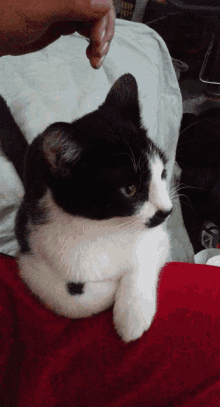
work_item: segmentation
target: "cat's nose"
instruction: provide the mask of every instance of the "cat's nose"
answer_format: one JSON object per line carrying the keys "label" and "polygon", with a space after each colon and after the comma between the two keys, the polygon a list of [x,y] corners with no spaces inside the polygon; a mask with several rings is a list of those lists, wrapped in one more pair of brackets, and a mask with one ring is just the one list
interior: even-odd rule
{"label": "cat's nose", "polygon": [[167,217],[171,214],[172,210],[172,208],[168,211],[163,211],[161,210],[157,211],[153,217],[149,219],[146,225],[148,228],[152,228],[157,226],[164,222]]}

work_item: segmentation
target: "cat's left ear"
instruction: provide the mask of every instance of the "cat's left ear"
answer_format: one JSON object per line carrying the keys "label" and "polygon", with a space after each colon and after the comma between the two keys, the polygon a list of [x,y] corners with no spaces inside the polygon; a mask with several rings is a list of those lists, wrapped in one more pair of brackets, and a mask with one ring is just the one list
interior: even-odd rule
{"label": "cat's left ear", "polygon": [[120,77],[114,84],[110,90],[103,105],[108,106],[113,108],[120,112],[124,117],[134,121],[134,122],[139,123],[140,121],[140,110],[138,96],[138,86],[136,80],[134,76],[130,74],[125,74]]}
{"label": "cat's left ear", "polygon": [[64,176],[68,175],[70,167],[76,163],[80,157],[82,149],[77,144],[73,137],[72,131],[72,126],[67,123],[55,123],[47,128],[42,135],[42,148],[44,157],[49,165],[51,172],[55,174],[60,176]]}

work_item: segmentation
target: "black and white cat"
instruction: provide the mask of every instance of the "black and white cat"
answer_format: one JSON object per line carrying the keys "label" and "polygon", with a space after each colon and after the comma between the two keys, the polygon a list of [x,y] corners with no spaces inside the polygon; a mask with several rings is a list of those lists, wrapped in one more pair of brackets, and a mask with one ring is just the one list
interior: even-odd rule
{"label": "black and white cat", "polygon": [[[117,332],[125,342],[137,339],[149,328],[156,311],[156,291],[158,274],[165,262],[169,248],[169,238],[163,227],[163,222],[172,211],[172,205],[168,192],[166,167],[167,161],[165,155],[149,138],[141,123],[136,79],[129,73],[119,78],[111,88],[104,103],[95,111],[69,124],[61,122],[51,125],[31,143],[26,157],[24,182],[25,192],[17,217],[16,226],[16,235],[20,245],[18,260],[21,277],[34,294],[56,313],[68,317],[76,318],[87,317],[104,310],[114,304],[114,321]],[[11,161],[9,137],[2,137],[2,144],[4,152]],[[0,122],[4,121],[4,110],[6,106],[2,100]]]}

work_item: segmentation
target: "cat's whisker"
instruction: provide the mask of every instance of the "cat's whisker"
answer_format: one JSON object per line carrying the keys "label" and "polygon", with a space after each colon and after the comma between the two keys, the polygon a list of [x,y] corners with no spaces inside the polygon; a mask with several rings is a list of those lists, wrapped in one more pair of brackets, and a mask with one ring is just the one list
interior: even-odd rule
{"label": "cat's whisker", "polygon": [[195,189],[206,190],[206,188],[200,187],[196,187],[187,185],[183,183],[180,184],[172,189],[171,192],[171,193],[176,190],[177,192],[183,189]]}
{"label": "cat's whisker", "polygon": [[146,170],[144,171],[140,174],[140,183],[141,185],[142,178],[144,174],[149,173],[151,172],[148,170]]}
{"label": "cat's whisker", "polygon": [[[183,194],[179,194],[178,193],[174,194],[171,196],[170,197],[171,200],[174,205],[175,205],[175,199],[177,204],[177,200],[179,200],[179,202],[180,202],[192,208],[190,209],[193,209],[194,212],[194,210],[189,199],[187,195]],[[183,200],[182,202],[181,197],[183,197],[187,198],[188,202],[189,200],[190,205],[187,205]]]}
{"label": "cat's whisker", "polygon": [[183,205],[184,205],[192,209],[194,209],[190,206],[192,205],[189,205],[181,199],[179,200],[182,206]]}
{"label": "cat's whisker", "polygon": [[171,195],[173,191],[178,191],[179,186],[177,184],[176,186],[171,188],[170,193]]}
{"label": "cat's whisker", "polygon": [[186,158],[185,154],[183,155],[180,153],[184,151],[185,153],[185,149],[183,148],[179,148],[182,144],[181,142],[178,146],[177,152],[178,158],[178,159],[182,157],[182,158]]}
{"label": "cat's whisker", "polygon": [[[178,144],[178,151],[179,153],[181,149],[179,148],[186,144],[195,142],[196,141],[192,139],[192,140],[183,141],[179,143]],[[183,149],[184,151],[184,148]]]}
{"label": "cat's whisker", "polygon": [[205,191],[209,189],[207,188],[202,187],[198,187],[187,185],[185,185],[183,186],[179,188],[178,188],[177,192],[184,189],[192,189],[201,190]]}
{"label": "cat's whisker", "polygon": [[195,215],[196,215],[196,213],[194,209],[191,204],[189,205],[185,202],[183,200],[179,201],[181,202],[181,204],[186,206],[192,210]]}
{"label": "cat's whisker", "polygon": [[141,224],[139,230],[138,228],[137,232],[141,231],[142,227],[143,229],[144,224]]}
{"label": "cat's whisker", "polygon": [[136,219],[133,217],[127,221],[123,222],[116,226],[116,227],[120,227],[128,224],[136,222]]}
{"label": "cat's whisker", "polygon": [[130,238],[132,235],[133,230],[135,233],[139,233],[142,228],[142,227],[141,225],[139,229],[134,229],[136,228],[129,230],[129,235],[131,235]]}
{"label": "cat's whisker", "polygon": [[184,162],[180,161],[180,157],[181,158],[185,159],[185,156],[183,155],[178,155],[178,163],[182,171],[186,166],[187,168],[187,164]]}
{"label": "cat's whisker", "polygon": [[176,189],[173,189],[172,192],[171,190],[169,195],[172,196],[173,194],[177,194],[179,190],[177,187]]}
{"label": "cat's whisker", "polygon": [[115,156],[122,155],[127,155],[130,159],[132,163],[134,169],[137,174],[137,167],[135,162],[131,156],[127,153],[118,153],[116,154],[115,155]]}
{"label": "cat's whisker", "polygon": [[180,184],[179,184],[173,187],[172,188],[169,194],[171,200],[172,199],[174,198],[172,197],[176,197],[180,196],[179,191],[183,190],[181,189],[185,189],[188,187],[184,184],[182,183]]}
{"label": "cat's whisker", "polygon": [[179,191],[183,190],[181,189],[186,189],[186,187],[181,187],[183,188],[179,188],[171,192],[173,193],[177,193],[178,195]]}
{"label": "cat's whisker", "polygon": [[123,230],[128,227],[128,228],[132,226],[133,226],[133,224],[137,221],[135,220],[132,219],[132,220],[123,223],[113,227],[113,234],[116,233],[120,232],[118,231],[122,232],[120,231]]}
{"label": "cat's whisker", "polygon": [[141,178],[144,174],[149,173],[150,173],[149,169],[148,169],[144,171],[140,174]]}
{"label": "cat's whisker", "polygon": [[134,227],[134,224],[129,224],[131,225],[127,225],[125,226],[120,228],[113,233],[114,235],[114,233],[118,233],[120,230],[120,234],[122,231],[127,231]]}
{"label": "cat's whisker", "polygon": [[178,191],[173,191],[172,194],[169,195],[169,196],[171,200],[174,199],[179,198],[180,195],[179,195]]}
{"label": "cat's whisker", "polygon": [[188,129],[194,125],[200,123],[198,120],[197,122],[195,122],[190,125],[181,131],[179,134],[180,135]]}
{"label": "cat's whisker", "polygon": [[184,186],[183,187],[179,187],[177,186],[173,188],[172,189],[169,194],[169,196],[171,200],[175,198],[177,198],[182,194],[179,194],[179,190],[180,192],[183,188],[184,189],[188,188]]}
{"label": "cat's whisker", "polygon": [[[193,211],[195,214],[195,211],[190,201],[190,200],[187,195],[183,194],[181,194],[178,196],[187,198],[188,201],[190,205],[187,205],[185,202],[186,205],[190,207]],[[185,203],[183,201],[180,202]]]}
{"label": "cat's whisker", "polygon": [[132,157],[130,158],[132,158],[132,162],[136,173],[138,172],[137,167],[136,161],[132,150],[130,146],[125,139],[124,137],[124,141],[127,145],[131,153]]}
{"label": "cat's whisker", "polygon": [[133,231],[137,232],[140,230],[133,227],[132,227],[129,229],[124,231],[121,235],[121,236],[126,235],[126,232],[128,234],[130,239],[132,239],[132,233]]}
{"label": "cat's whisker", "polygon": [[136,219],[131,222],[124,225],[123,226],[122,230],[123,229],[125,229],[123,228],[128,226],[129,228],[135,226],[133,225],[137,225],[135,224],[139,221]]}
{"label": "cat's whisker", "polygon": [[187,186],[184,188],[189,189],[199,189],[200,190],[207,191],[210,189],[202,187]]}
{"label": "cat's whisker", "polygon": [[140,170],[141,170],[141,160],[143,155],[143,153],[144,155],[147,150],[147,148],[145,148],[142,152],[138,161],[137,165]]}
{"label": "cat's whisker", "polygon": [[178,187],[174,187],[176,188],[172,188],[172,189],[169,193],[169,197],[171,198],[175,195],[179,196],[178,195],[178,191],[179,191]]}
{"label": "cat's whisker", "polygon": [[178,198],[180,196],[178,194],[174,194],[169,196],[171,201],[172,203],[173,201],[173,200]]}
{"label": "cat's whisker", "polygon": [[181,158],[186,158],[183,156],[178,156],[178,161],[179,167],[181,164],[181,170],[185,169],[183,168],[186,167],[186,164],[179,160],[179,158],[183,157]]}
{"label": "cat's whisker", "polygon": [[140,224],[140,230],[143,225],[142,223],[142,225],[138,222],[140,222],[140,220],[136,220],[132,226],[131,224],[128,228],[127,227],[121,235],[123,235],[127,233],[132,233],[130,232],[134,230],[137,231],[136,226],[138,226],[138,224]]}
{"label": "cat's whisker", "polygon": [[181,181],[178,185],[178,187],[185,186],[186,186],[186,184],[182,182]]}

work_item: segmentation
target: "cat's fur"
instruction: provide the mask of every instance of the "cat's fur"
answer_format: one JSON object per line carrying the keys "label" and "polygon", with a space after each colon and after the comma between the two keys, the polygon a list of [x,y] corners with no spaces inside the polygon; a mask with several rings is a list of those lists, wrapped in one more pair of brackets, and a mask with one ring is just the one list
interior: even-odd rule
{"label": "cat's fur", "polygon": [[172,209],[166,183],[166,159],[164,153],[147,137],[147,132],[141,124],[136,78],[128,74],[118,79],[109,92],[104,103],[99,109],[72,123],[56,123],[50,126],[32,142],[27,155],[24,181],[25,193],[16,221],[16,233],[21,249],[18,259],[20,274],[30,289],[51,309],[61,315],[75,318],[86,317],[104,310],[114,304],[114,322],[118,333],[125,342],[138,338],[150,326],[156,310],[156,290],[158,274],[166,260],[169,244],[167,233],[163,229],[163,222]]}

